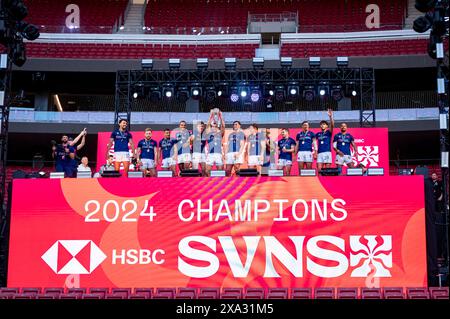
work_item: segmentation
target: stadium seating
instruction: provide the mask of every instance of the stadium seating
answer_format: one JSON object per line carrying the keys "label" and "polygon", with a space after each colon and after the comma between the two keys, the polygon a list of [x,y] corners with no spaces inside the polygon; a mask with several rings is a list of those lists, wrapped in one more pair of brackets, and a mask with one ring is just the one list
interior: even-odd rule
{"label": "stadium seating", "polygon": [[[140,59],[144,58],[163,59],[173,58],[188,59],[194,59],[198,57],[207,57],[211,59],[222,59],[226,57],[235,57],[241,59],[250,59],[255,56],[255,50],[259,44],[219,44],[203,45],[163,44],[117,44],[95,43],[44,43],[35,42],[27,44],[27,53],[29,57],[34,58],[86,59]],[[281,49],[281,56],[290,56],[296,58],[307,58],[311,56],[329,57],[344,56],[381,56],[404,55],[420,55],[427,54],[427,39],[417,40],[396,40],[382,41],[327,43],[283,43]]]}
{"label": "stadium seating", "polygon": [[248,13],[255,14],[274,14],[286,12],[298,12],[299,26],[299,32],[334,32],[367,30],[365,23],[367,15],[365,9],[368,4],[377,4],[383,14],[381,29],[402,29],[406,12],[406,1],[384,0],[369,1],[365,0],[354,0],[342,2],[330,0],[294,0],[290,1],[278,0],[243,1],[237,0],[193,0],[173,1],[155,0],[148,3],[145,18],[145,25],[152,28],[148,32],[155,33],[197,33],[202,27],[206,27],[206,31],[213,29],[220,32],[219,26],[224,30],[228,27],[235,27],[235,30],[245,33],[247,27]]}
{"label": "stadium seating", "polygon": [[[26,0],[25,2],[29,10],[29,14],[25,20],[40,27],[41,32],[58,33],[65,32],[98,33],[112,33],[115,22],[124,11],[129,0],[96,0],[98,1],[82,0],[73,1],[67,0]],[[66,11],[67,4],[76,3],[80,9],[80,29],[70,29],[66,28],[66,18],[69,14]]]}
{"label": "stadium seating", "polygon": [[[153,288],[112,288],[109,294],[107,289],[90,288],[92,289],[80,288],[46,288],[31,290],[27,288],[0,288],[0,299],[175,299],[264,299],[334,299],[336,294],[336,299],[449,299],[449,287],[431,287],[427,288],[423,287],[392,287],[376,288],[338,287],[318,288],[314,289],[314,298],[312,298],[312,288],[292,288],[290,298],[288,298],[288,288],[270,288],[267,290],[263,288],[221,288],[168,288],[156,288],[156,292],[153,296]],[[42,293],[33,293],[37,291],[42,291]],[[51,293],[53,292],[64,292],[62,293]]]}

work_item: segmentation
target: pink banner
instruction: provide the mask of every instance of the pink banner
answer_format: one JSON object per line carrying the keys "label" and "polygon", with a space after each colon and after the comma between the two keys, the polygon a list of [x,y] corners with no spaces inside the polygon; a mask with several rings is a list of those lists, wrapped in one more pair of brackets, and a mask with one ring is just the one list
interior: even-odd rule
{"label": "pink banner", "polygon": [[[353,160],[355,164],[361,163],[370,168],[379,167],[384,169],[385,175],[389,175],[389,165],[388,128],[352,128],[347,131],[354,137],[357,149],[353,156]],[[106,147],[110,138],[111,132],[98,132],[97,170],[103,165],[106,158]],[[144,131],[139,132],[131,132],[133,136],[133,140],[136,146],[140,139],[144,139]],[[159,142],[163,137],[163,131],[153,131],[153,139]],[[281,140],[280,129],[275,128],[271,130],[271,136],[277,136],[276,141]],[[290,137],[295,138],[297,134],[302,129],[298,128],[289,129]],[[293,175],[298,175],[298,165],[294,162],[291,173]],[[226,144],[228,136],[232,130],[227,128],[224,142]],[[333,136],[339,132],[339,128],[334,128]],[[320,131],[319,129],[311,129],[315,133]],[[335,153],[333,150],[333,164],[335,157]],[[241,167],[246,168],[245,164]],[[297,159],[294,155],[294,161]]]}

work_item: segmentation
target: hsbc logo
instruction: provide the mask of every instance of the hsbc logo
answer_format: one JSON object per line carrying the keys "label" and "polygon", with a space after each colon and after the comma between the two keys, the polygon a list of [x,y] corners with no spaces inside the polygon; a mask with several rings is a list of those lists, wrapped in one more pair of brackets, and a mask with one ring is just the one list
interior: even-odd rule
{"label": "hsbc logo", "polygon": [[57,274],[89,274],[93,272],[107,257],[100,249],[97,245],[90,240],[57,240],[41,257],[45,263]]}

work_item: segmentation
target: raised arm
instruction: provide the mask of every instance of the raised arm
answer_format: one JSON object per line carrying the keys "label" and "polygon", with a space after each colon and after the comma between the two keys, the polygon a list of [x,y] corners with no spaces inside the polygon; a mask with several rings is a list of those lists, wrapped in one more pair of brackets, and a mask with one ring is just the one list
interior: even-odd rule
{"label": "raised arm", "polygon": [[84,128],[80,133],[73,141],[69,141],[68,144],[71,146],[75,145],[81,138],[85,136],[86,132],[86,128]]}
{"label": "raised arm", "polygon": [[328,114],[330,121],[330,132],[333,132],[335,124],[334,122],[334,118],[332,109],[328,109]]}
{"label": "raised arm", "polygon": [[110,150],[113,144],[114,140],[113,138],[110,138],[110,140],[108,144],[107,143],[106,156],[106,160],[108,159],[109,153]]}
{"label": "raised arm", "polygon": [[84,147],[85,143],[86,134],[85,133],[82,137],[81,142],[77,147],[76,149],[79,150]]}

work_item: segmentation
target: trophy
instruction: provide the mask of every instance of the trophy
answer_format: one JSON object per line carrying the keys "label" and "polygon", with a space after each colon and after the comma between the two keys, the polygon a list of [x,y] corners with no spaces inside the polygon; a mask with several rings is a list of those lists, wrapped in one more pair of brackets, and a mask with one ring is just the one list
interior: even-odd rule
{"label": "trophy", "polygon": [[219,116],[220,112],[220,109],[218,108],[213,108],[211,111],[212,117],[214,122],[217,123],[217,126],[220,127],[221,123],[219,119],[220,115]]}

